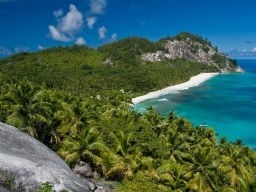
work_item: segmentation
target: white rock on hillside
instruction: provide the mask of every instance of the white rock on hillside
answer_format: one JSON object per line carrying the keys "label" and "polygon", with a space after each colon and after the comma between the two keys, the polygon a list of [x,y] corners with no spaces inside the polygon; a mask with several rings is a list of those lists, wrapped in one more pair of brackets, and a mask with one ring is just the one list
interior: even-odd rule
{"label": "white rock on hillside", "polygon": [[[194,42],[188,38],[187,39],[183,41],[173,40],[166,40],[165,44],[164,45],[168,53],[165,53],[161,51],[159,51],[152,53],[143,53],[141,57],[142,60],[145,61],[153,62],[160,61],[166,61],[166,59],[171,59],[173,60],[178,58],[182,58],[189,61],[202,63],[208,65],[216,66],[218,68],[223,71],[235,71],[230,66],[231,63],[226,55],[213,48],[207,44],[202,44],[198,42]],[[226,66],[221,68],[214,60],[212,56],[216,54],[218,54],[222,56],[226,61]]]}

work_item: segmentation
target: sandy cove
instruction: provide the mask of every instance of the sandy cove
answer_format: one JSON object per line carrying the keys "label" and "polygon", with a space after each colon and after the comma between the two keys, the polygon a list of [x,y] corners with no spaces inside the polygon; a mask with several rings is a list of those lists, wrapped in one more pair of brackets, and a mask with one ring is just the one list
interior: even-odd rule
{"label": "sandy cove", "polygon": [[197,86],[204,82],[205,81],[219,74],[220,73],[201,73],[197,75],[190,78],[190,80],[184,83],[179,84],[172,86],[170,86],[160,90],[148,93],[145,95],[137,97],[132,99],[133,104],[136,104],[141,102],[147,100],[155,98],[168,94],[177,92],[181,90],[189,89],[191,87]]}

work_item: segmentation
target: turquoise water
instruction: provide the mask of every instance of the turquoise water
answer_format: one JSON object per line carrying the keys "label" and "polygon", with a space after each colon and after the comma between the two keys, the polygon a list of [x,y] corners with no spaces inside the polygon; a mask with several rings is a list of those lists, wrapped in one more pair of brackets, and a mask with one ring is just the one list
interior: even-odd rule
{"label": "turquoise water", "polygon": [[166,95],[161,97],[143,102],[135,105],[135,109],[141,112],[145,111],[145,107],[152,106],[164,115],[166,115],[171,111],[175,111],[177,115],[185,117],[191,121],[195,127],[203,123],[207,123],[208,126],[214,128],[220,138],[222,136],[226,136],[229,141],[235,141],[236,139],[240,139],[248,146],[256,149],[256,60],[238,60],[239,65],[243,67],[246,71],[246,73],[240,74],[231,74],[219,75],[210,79],[199,86],[173,94]]}

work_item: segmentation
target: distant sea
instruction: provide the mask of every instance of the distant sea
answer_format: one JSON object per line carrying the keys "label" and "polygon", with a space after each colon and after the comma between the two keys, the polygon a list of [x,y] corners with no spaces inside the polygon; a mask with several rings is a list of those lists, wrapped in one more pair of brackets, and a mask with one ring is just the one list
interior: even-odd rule
{"label": "distant sea", "polygon": [[184,117],[191,121],[195,127],[205,123],[215,130],[219,138],[226,136],[228,140],[233,142],[237,139],[241,139],[243,143],[252,148],[256,148],[256,60],[238,60],[239,65],[246,71],[246,73],[236,74],[224,74],[216,76],[205,82],[199,86],[184,90],[178,93],[170,94],[136,104],[135,109],[141,112],[145,111],[147,107],[152,106],[163,115],[167,115],[169,111],[174,111],[179,116]]}

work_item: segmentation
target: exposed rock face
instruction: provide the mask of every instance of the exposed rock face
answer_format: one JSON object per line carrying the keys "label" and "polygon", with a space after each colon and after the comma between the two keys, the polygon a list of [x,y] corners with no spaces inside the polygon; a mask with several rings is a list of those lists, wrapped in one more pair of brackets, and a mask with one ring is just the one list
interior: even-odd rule
{"label": "exposed rock face", "polygon": [[183,58],[190,61],[198,62],[208,64],[212,64],[214,63],[211,58],[214,54],[218,53],[218,52],[208,45],[203,45],[197,42],[193,42],[188,40],[187,42],[183,41],[176,41],[178,40],[170,41],[170,40],[166,42],[165,47],[168,51],[171,59],[182,58]]}
{"label": "exposed rock face", "polygon": [[241,67],[237,67],[236,72],[240,73],[244,73],[245,72]]}
{"label": "exposed rock face", "polygon": [[111,66],[113,66],[114,63],[110,60],[112,59],[107,58],[103,63],[103,64]]}
{"label": "exposed rock face", "polygon": [[98,186],[92,182],[87,180],[83,180],[79,178],[74,176],[70,169],[62,159],[56,154],[40,142],[26,134],[20,131],[16,128],[2,123],[0,123],[0,172],[8,177],[14,178],[14,181],[17,186],[22,186],[23,191],[31,191],[35,192],[40,184],[47,181],[52,182],[56,191],[58,191],[62,189],[66,189],[73,192],[81,192],[98,191],[96,192],[106,191],[102,186]]}
{"label": "exposed rock face", "polygon": [[158,61],[162,61],[166,58],[170,58],[172,57],[168,54],[166,54],[161,51],[158,51],[154,53],[146,53],[142,54],[142,60],[145,61],[155,62]]}
{"label": "exposed rock face", "polygon": [[[178,58],[182,58],[189,61],[202,63],[207,65],[211,65],[216,67],[223,72],[233,71],[237,71],[238,70],[231,66],[231,63],[227,55],[224,54],[216,49],[212,47],[207,44],[202,44],[198,42],[193,41],[188,38],[187,39],[183,41],[173,40],[166,40],[164,46],[168,52],[169,53],[165,53],[161,51],[158,51],[154,53],[143,53],[141,58],[144,61],[154,62],[159,61],[166,61],[166,59],[171,59],[173,60]],[[213,58],[214,55],[218,55],[223,58],[225,62],[225,66],[220,66]]]}

